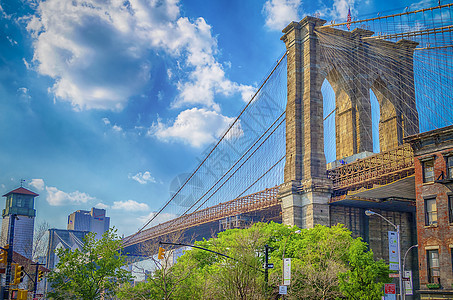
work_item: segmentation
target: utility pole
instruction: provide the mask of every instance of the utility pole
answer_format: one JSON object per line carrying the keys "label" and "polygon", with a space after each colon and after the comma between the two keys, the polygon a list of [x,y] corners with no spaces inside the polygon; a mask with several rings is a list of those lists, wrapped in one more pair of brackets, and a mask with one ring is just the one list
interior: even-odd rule
{"label": "utility pole", "polygon": [[266,288],[267,290],[268,280],[268,255],[269,247],[266,243],[265,248],[265,270],[264,274],[265,278]]}
{"label": "utility pole", "polygon": [[403,299],[403,289],[402,278],[403,274],[402,270],[401,253],[401,245],[400,234],[401,236],[400,229],[400,225],[396,225],[386,218],[380,214],[370,210],[366,210],[365,213],[368,216],[376,215],[380,217],[395,228],[397,236],[396,235],[397,241],[396,239],[397,244],[398,254],[398,269],[399,275],[398,273],[399,279],[399,289],[400,295],[399,299]]}
{"label": "utility pole", "polygon": [[46,265],[44,264],[37,263],[33,263],[30,265],[34,265],[36,266],[35,271],[34,287],[33,294],[33,299],[37,298],[36,297],[37,288],[38,282],[38,276],[39,266],[42,265]]}
{"label": "utility pole", "polygon": [[6,274],[5,285],[3,295],[3,299],[9,299],[9,291],[11,279],[11,265],[13,258],[13,248],[14,232],[15,220],[17,216],[16,214],[15,214],[10,215],[8,246],[9,245],[7,256],[7,261]]}

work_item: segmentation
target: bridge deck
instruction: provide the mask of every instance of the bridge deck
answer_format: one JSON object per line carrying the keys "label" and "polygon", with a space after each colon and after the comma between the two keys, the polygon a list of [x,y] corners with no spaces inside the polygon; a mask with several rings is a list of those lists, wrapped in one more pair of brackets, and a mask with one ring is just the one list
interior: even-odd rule
{"label": "bridge deck", "polygon": [[355,162],[341,166],[337,168],[327,171],[328,178],[332,179],[333,185],[333,192],[331,202],[334,202],[343,199],[348,191],[357,190],[363,188],[369,189],[376,185],[383,185],[391,183],[414,174],[414,166],[413,151],[409,144],[404,144],[394,149],[375,154],[366,158],[358,160]]}
{"label": "bridge deck", "polygon": [[227,217],[263,209],[278,205],[277,196],[279,186],[275,187],[239,198],[228,201],[205,209],[194,212],[157,225],[153,227],[143,231],[136,235],[129,238],[125,238],[125,242],[123,246],[127,247],[131,245],[141,243],[148,240],[174,232],[187,229],[196,226],[206,223],[222,219]]}
{"label": "bridge deck", "polygon": [[[334,203],[345,199],[349,190],[369,189],[376,185],[388,184],[409,176],[414,173],[414,165],[412,148],[408,144],[404,144],[396,149],[379,153],[343,166],[327,171],[328,178],[332,179],[333,185],[333,191],[330,203]],[[279,186],[271,188],[239,198],[235,199],[189,214],[174,219],[157,225],[132,236],[125,238],[124,247],[142,243],[146,241],[178,231],[184,230],[228,217],[259,210],[279,205],[277,197]]]}

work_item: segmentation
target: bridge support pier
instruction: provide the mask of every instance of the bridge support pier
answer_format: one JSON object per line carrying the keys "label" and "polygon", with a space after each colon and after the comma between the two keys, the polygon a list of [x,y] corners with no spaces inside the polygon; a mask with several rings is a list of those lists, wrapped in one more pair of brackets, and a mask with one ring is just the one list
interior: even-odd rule
{"label": "bridge support pier", "polygon": [[315,27],[323,25],[326,21],[311,17],[307,17],[299,23],[293,22],[285,28],[282,39],[285,43],[287,48],[287,91],[286,124],[286,159],[284,179],[285,183],[281,186],[278,197],[282,206],[282,220],[285,225],[296,225],[301,228],[311,228],[318,224],[329,225],[329,211],[328,204],[331,193],[331,183],[326,174],[326,162],[324,152],[323,125],[323,100],[321,92],[321,86],[324,78],[319,69],[320,54],[318,41],[314,32]]}
{"label": "bridge support pier", "polygon": [[331,196],[330,183],[326,180],[323,182],[318,180],[316,184],[305,182],[306,185],[297,187],[292,184],[284,184],[281,188],[278,196],[282,207],[282,223],[291,226],[297,226],[300,228],[312,228],[318,224],[328,226],[330,225],[329,207],[328,203]]}

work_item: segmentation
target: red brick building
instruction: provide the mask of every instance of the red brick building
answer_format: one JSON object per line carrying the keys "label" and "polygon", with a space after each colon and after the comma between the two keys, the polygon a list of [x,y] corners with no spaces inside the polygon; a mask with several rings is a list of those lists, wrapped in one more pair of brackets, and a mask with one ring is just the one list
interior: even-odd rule
{"label": "red brick building", "polygon": [[414,151],[417,226],[419,267],[420,299],[453,299],[453,166],[453,125],[408,137],[404,140],[410,143]]}

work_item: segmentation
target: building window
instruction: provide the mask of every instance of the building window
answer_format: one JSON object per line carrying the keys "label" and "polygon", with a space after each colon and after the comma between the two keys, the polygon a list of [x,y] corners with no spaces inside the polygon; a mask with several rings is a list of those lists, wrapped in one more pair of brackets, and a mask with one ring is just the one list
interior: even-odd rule
{"label": "building window", "polygon": [[23,197],[21,195],[17,195],[16,198],[16,206],[19,207],[23,207]]}
{"label": "building window", "polygon": [[447,156],[445,157],[446,163],[446,171],[447,179],[453,179],[453,156]]}
{"label": "building window", "polygon": [[435,250],[427,250],[427,257],[428,277],[428,282],[431,283],[438,283],[440,282],[439,277],[440,279],[439,257],[439,254],[437,249]]}
{"label": "building window", "polygon": [[453,195],[449,195],[448,198],[448,202],[449,218],[449,223],[453,223]]}
{"label": "building window", "polygon": [[428,199],[425,199],[425,225],[429,226],[433,225],[437,225],[437,211],[436,198],[432,198]]}
{"label": "building window", "polygon": [[434,180],[434,160],[430,160],[423,162],[423,182],[433,182]]}

